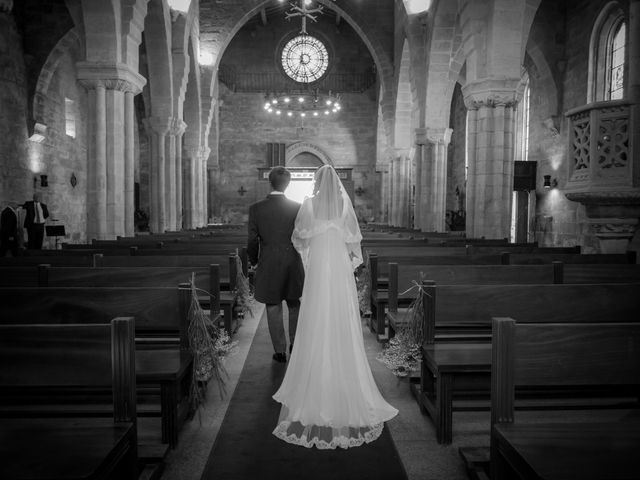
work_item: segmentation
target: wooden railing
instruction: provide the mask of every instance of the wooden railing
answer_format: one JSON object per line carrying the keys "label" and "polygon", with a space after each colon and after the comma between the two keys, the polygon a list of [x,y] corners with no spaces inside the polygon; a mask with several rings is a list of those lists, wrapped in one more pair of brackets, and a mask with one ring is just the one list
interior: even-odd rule
{"label": "wooden railing", "polygon": [[[219,81],[235,92],[269,92],[276,93],[280,92],[304,90],[299,83],[287,78],[278,72],[238,72],[234,67],[221,65],[218,72]],[[313,90],[317,89],[323,92],[331,91],[335,93],[362,93],[375,84],[376,78],[375,72],[362,73],[331,74],[308,86]]]}
{"label": "wooden railing", "polygon": [[594,188],[608,187],[632,186],[632,148],[631,135],[632,131],[630,102],[626,100],[597,102],[573,109],[566,113],[568,120],[568,143],[569,177],[564,191],[571,192],[586,192]]}

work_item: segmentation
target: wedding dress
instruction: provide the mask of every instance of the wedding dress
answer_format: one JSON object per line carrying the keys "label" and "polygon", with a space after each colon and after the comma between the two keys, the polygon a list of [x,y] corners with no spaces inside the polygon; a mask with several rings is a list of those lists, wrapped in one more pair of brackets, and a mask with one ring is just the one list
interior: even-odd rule
{"label": "wedding dress", "polygon": [[363,262],[360,244],[362,238],[353,207],[334,169],[325,165],[316,172],[314,183],[314,195],[304,201],[298,214],[292,239],[294,245],[301,255],[306,270],[297,330],[292,353],[283,382],[273,398],[282,404],[279,420],[273,434],[284,441],[301,446],[328,449],[355,447],[376,440],[382,432],[383,423],[397,415],[397,410],[385,401],[375,384],[366,355],[353,270]]}

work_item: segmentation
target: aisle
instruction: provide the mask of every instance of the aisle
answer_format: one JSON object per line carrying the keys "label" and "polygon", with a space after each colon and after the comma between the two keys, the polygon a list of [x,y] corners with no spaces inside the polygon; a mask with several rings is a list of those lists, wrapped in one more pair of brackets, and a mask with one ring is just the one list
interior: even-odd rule
{"label": "aisle", "polygon": [[362,480],[369,479],[401,480],[407,477],[387,427],[379,439],[367,445],[347,450],[322,451],[291,445],[279,440],[271,434],[279,415],[279,405],[271,397],[280,384],[285,372],[286,365],[272,362],[272,348],[265,317],[263,314],[235,391],[202,476],[202,480],[254,480],[305,478],[305,480],[326,479]]}

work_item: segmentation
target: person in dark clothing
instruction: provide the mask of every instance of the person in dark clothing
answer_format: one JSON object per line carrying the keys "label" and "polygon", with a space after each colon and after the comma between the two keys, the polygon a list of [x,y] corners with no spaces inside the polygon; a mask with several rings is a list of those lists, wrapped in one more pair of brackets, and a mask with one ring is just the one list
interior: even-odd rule
{"label": "person in dark clothing", "polygon": [[304,268],[299,254],[293,246],[291,239],[295,221],[300,205],[284,196],[284,192],[290,181],[291,173],[283,167],[279,166],[272,169],[268,177],[273,191],[264,199],[251,205],[249,209],[247,253],[250,263],[255,266],[255,300],[266,304],[268,325],[275,352],[272,358],[278,362],[286,362],[286,340],[284,330],[282,300],[286,301],[289,314],[289,327],[290,351],[294,340],[304,280]]}
{"label": "person in dark clothing", "polygon": [[46,204],[40,202],[39,194],[35,193],[33,195],[33,200],[25,202],[24,207],[26,211],[24,226],[27,230],[28,236],[28,248],[31,249],[38,250],[42,249],[42,245],[44,236],[44,230],[45,220],[49,217],[49,213]]}

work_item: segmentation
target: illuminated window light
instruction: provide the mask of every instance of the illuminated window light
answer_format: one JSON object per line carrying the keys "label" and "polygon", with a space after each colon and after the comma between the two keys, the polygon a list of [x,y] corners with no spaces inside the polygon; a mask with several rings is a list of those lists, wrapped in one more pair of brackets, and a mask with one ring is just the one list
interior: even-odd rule
{"label": "illuminated window light", "polygon": [[304,102],[304,98],[303,97],[299,97],[298,100],[301,104],[302,103]]}
{"label": "illuminated window light", "polygon": [[313,116],[318,116],[318,112],[316,111],[317,112],[313,112]]}
{"label": "illuminated window light", "polygon": [[300,115],[301,117],[305,117],[306,116],[305,112],[301,112]]}
{"label": "illuminated window light", "polygon": [[290,98],[289,97],[285,97],[284,100],[285,103],[289,103],[290,102]]}
{"label": "illuminated window light", "polygon": [[327,110],[326,109],[324,113],[326,114],[324,115],[329,115],[329,111]]}
{"label": "illuminated window light", "polygon": [[281,114],[281,111],[280,110],[276,110],[276,114],[279,115]]}
{"label": "illuminated window light", "polygon": [[201,51],[199,54],[199,64],[205,66],[210,66],[214,64],[214,55],[208,52]]}
{"label": "illuminated window light", "polygon": [[287,112],[287,114],[288,116],[292,116],[292,112]]}

